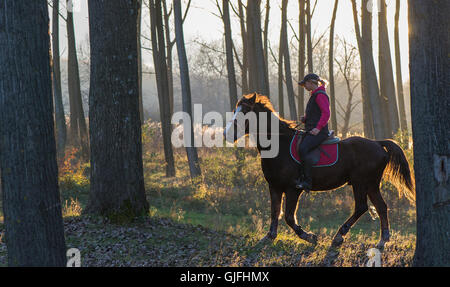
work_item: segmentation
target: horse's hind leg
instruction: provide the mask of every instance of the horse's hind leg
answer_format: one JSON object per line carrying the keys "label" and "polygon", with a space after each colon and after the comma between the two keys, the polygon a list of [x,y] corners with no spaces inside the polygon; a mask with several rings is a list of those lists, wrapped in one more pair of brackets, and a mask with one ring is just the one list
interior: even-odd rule
{"label": "horse's hind leg", "polygon": [[379,183],[376,184],[369,189],[368,195],[371,201],[375,207],[378,215],[380,219],[380,227],[381,231],[380,240],[376,247],[381,250],[384,248],[385,243],[390,240],[389,227],[388,215],[387,206],[381,194],[379,187]]}
{"label": "horse's hind leg", "polygon": [[279,219],[281,207],[282,199],[282,191],[274,188],[270,187],[271,207],[271,222],[270,229],[268,233],[264,238],[263,240],[265,239],[274,240],[277,236],[278,221]]}
{"label": "horse's hind leg", "polygon": [[368,209],[367,200],[367,186],[353,183],[353,190],[355,202],[354,212],[341,227],[340,227],[333,240],[332,245],[336,247],[341,245],[344,240],[343,236],[344,236],[349,232],[351,228],[358,220]]}
{"label": "horse's hind leg", "polygon": [[300,238],[310,243],[315,244],[317,243],[317,236],[311,233],[308,233],[302,230],[302,229],[297,223],[296,214],[298,203],[298,199],[301,192],[295,189],[290,189],[285,192],[285,205],[286,203],[285,218],[286,222],[295,232]]}

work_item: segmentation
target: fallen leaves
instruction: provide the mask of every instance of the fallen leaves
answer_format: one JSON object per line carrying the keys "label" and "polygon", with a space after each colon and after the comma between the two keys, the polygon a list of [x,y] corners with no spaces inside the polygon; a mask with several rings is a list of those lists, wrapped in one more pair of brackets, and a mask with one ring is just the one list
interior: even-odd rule
{"label": "fallen leaves", "polygon": [[[319,235],[319,243],[315,246],[303,242],[295,236],[281,235],[276,241],[261,242],[258,235],[240,234],[232,234],[207,228],[200,225],[182,224],[167,218],[143,218],[134,223],[126,225],[116,225],[97,217],[83,216],[79,217],[65,218],[64,223],[67,248],[78,248],[81,253],[81,264],[86,267],[91,266],[118,267],[131,266],[135,267],[154,266],[306,266],[364,266],[367,260],[367,250],[373,247],[377,241],[368,236],[358,236],[356,240],[346,240],[340,249],[330,249],[331,237],[325,234]],[[414,250],[410,244],[415,238],[394,234],[391,242],[386,247],[382,255],[383,266],[410,266]],[[0,241],[0,266],[7,266],[6,247],[5,242]]]}

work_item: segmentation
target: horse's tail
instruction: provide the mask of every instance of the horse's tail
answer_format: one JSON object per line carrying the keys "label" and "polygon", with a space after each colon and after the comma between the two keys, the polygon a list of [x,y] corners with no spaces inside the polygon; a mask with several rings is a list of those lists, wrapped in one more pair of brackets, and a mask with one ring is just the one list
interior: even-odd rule
{"label": "horse's tail", "polygon": [[414,179],[411,175],[409,164],[402,149],[398,144],[391,140],[377,142],[386,149],[389,156],[389,160],[386,168],[384,174],[391,183],[398,189],[399,193],[405,195],[409,201],[414,202],[415,200],[415,184]]}

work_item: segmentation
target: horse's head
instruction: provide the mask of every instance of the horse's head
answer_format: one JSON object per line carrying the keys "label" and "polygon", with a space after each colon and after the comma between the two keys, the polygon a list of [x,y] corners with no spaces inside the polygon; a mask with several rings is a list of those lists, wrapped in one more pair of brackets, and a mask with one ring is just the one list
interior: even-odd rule
{"label": "horse's head", "polygon": [[256,131],[256,124],[257,118],[255,109],[257,105],[257,99],[258,95],[255,93],[248,95],[244,95],[238,102],[233,112],[233,117],[226,127],[224,131],[224,136],[227,141],[233,143],[242,137],[250,133],[250,129],[254,128]]}

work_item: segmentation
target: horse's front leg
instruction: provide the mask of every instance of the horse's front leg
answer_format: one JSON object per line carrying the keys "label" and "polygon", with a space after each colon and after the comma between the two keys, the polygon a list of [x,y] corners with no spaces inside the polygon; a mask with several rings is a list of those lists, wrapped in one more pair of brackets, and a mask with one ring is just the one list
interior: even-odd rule
{"label": "horse's front leg", "polygon": [[281,209],[282,197],[283,193],[282,190],[274,188],[275,187],[270,187],[271,207],[271,222],[270,229],[268,233],[263,239],[264,240],[266,239],[271,240],[275,240],[277,236],[278,221],[279,219]]}

